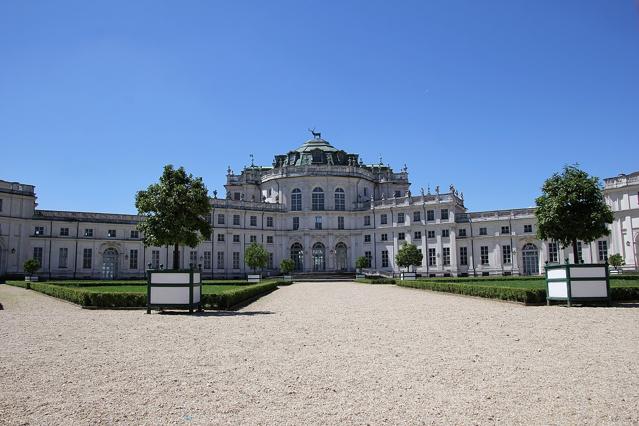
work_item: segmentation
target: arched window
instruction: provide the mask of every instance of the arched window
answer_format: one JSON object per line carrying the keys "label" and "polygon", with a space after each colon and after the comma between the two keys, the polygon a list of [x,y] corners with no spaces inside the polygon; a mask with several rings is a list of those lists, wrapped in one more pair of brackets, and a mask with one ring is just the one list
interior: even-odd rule
{"label": "arched window", "polygon": [[302,271],[303,269],[303,249],[301,244],[299,243],[294,243],[291,247],[290,254],[290,258],[294,261],[295,265],[294,269],[296,270],[294,271]]}
{"label": "arched window", "polygon": [[313,189],[312,194],[312,210],[317,211],[321,211],[325,210],[324,203],[324,192],[321,188],[317,187]]}
{"label": "arched window", "polygon": [[297,188],[292,191],[291,196],[291,210],[294,211],[301,211],[302,209],[302,194],[300,189]]}
{"label": "arched window", "polygon": [[334,195],[335,199],[335,210],[342,211],[346,210],[345,209],[345,194],[343,189],[341,188],[337,188]]}
{"label": "arched window", "polygon": [[539,275],[539,259],[538,250],[536,246],[532,243],[528,243],[522,247],[522,253],[523,275]]}

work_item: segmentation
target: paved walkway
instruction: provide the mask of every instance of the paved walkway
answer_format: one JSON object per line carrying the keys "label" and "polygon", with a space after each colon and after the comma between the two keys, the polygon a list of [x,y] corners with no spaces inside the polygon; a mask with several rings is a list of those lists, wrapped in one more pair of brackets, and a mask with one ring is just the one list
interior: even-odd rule
{"label": "paved walkway", "polygon": [[29,291],[0,284],[0,300],[6,309],[0,312],[0,424],[85,424],[121,422],[136,424],[325,424],[520,423],[639,424],[639,307],[595,308],[532,307],[389,286],[346,283],[299,283],[280,289],[238,312],[209,312],[202,316],[146,314],[142,311],[90,311]]}

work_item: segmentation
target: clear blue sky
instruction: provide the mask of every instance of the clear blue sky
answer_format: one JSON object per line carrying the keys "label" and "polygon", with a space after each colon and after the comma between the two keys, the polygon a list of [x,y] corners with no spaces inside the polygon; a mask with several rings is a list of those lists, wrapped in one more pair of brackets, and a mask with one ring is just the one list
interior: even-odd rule
{"label": "clear blue sky", "polygon": [[314,126],[336,147],[361,154],[365,161],[376,161],[379,155],[396,169],[407,163],[415,193],[428,184],[445,188],[452,182],[465,194],[467,207],[473,211],[531,206],[544,179],[565,164],[576,162],[599,178],[639,170],[639,20],[637,3],[631,0],[375,1],[95,1],[7,1],[0,2],[0,179],[36,184],[41,208],[134,213],[134,193],[156,180],[167,162],[203,177],[209,189],[223,191],[227,165],[238,171],[254,153],[257,163],[270,164],[274,154],[294,149],[310,137],[306,129]]}

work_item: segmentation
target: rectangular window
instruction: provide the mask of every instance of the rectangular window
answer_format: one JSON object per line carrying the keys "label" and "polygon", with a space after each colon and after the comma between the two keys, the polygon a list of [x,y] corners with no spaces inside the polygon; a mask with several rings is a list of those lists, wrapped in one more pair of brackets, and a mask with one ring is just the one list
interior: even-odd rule
{"label": "rectangular window", "polygon": [[334,195],[335,205],[335,210],[340,211],[345,211],[345,194],[342,189],[337,189]]}
{"label": "rectangular window", "polygon": [[0,212],[2,212],[3,208],[3,199],[0,199]]}
{"label": "rectangular window", "polygon": [[225,234],[218,234],[217,241],[220,242],[224,242],[225,240]]}
{"label": "rectangular window", "polygon": [[44,227],[42,226],[36,226],[34,229],[34,235],[39,236],[45,235],[44,234]]}
{"label": "rectangular window", "polygon": [[234,200],[238,201],[241,200],[241,196],[240,192],[234,192]]}
{"label": "rectangular window", "polygon": [[365,216],[364,219],[364,226],[370,226],[371,224],[370,216]]}
{"label": "rectangular window", "polygon": [[371,241],[371,235],[367,235],[369,234],[365,235],[364,236],[364,243],[370,243]]}
{"label": "rectangular window", "polygon": [[317,188],[312,192],[312,210],[317,211],[323,211],[324,209],[324,194],[322,190]]}
{"label": "rectangular window", "polygon": [[479,229],[479,233],[480,237],[482,234],[483,236],[487,235],[487,228],[485,227],[480,227]]}
{"label": "rectangular window", "polygon": [[465,237],[467,236],[466,229],[464,228],[462,228],[458,230],[458,236],[461,237]]}
{"label": "rectangular window", "polygon": [[427,210],[427,221],[434,221],[435,219],[435,211],[433,210]]}
{"label": "rectangular window", "polygon": [[322,228],[322,217],[320,216],[315,216],[315,229],[317,230],[321,230]]}
{"label": "rectangular window", "polygon": [[302,209],[302,195],[300,190],[295,188],[292,192],[291,197],[291,210],[294,211],[301,211]]}
{"label": "rectangular window", "polygon": [[273,217],[267,217],[267,227],[273,227]]}
{"label": "rectangular window", "polygon": [[372,264],[372,252],[370,251],[365,251],[365,255],[364,255],[367,261],[367,267],[370,268]]}
{"label": "rectangular window", "polygon": [[401,197],[401,191],[399,190],[395,190],[394,193],[394,197],[397,198]]}
{"label": "rectangular window", "polygon": [[387,241],[388,239],[388,235],[386,233],[382,233],[384,234],[381,234],[381,241]]}
{"label": "rectangular window", "polygon": [[137,270],[138,268],[138,250],[136,249],[131,249],[129,255],[129,269],[133,270]]}
{"label": "rectangular window", "polygon": [[598,241],[598,257],[600,262],[606,262],[608,258],[608,254],[607,241],[603,240],[599,240],[601,241]]}
{"label": "rectangular window", "polygon": [[256,243],[257,241],[257,239],[256,235],[250,235],[250,243]]}
{"label": "rectangular window", "polygon": [[299,217],[293,217],[293,230],[298,230],[300,226],[300,224]]}
{"label": "rectangular window", "polygon": [[401,212],[397,214],[397,223],[404,223],[405,221],[405,214]]}
{"label": "rectangular window", "polygon": [[240,269],[240,252],[233,252],[232,256],[233,262],[233,266],[232,264],[233,269]]}
{"label": "rectangular window", "polygon": [[502,248],[502,263],[506,265],[511,264],[511,246],[509,245],[503,245]]}
{"label": "rectangular window", "polygon": [[341,230],[345,229],[344,218],[345,217],[339,216],[338,219],[338,229]]}
{"label": "rectangular window", "polygon": [[190,266],[197,269],[198,263],[197,251],[190,251],[189,260]]}
{"label": "rectangular window", "polygon": [[203,268],[208,270],[212,268],[212,255],[211,251],[204,251],[204,257]]}
{"label": "rectangular window", "polygon": [[233,235],[233,240],[232,238],[233,243],[240,243],[240,235]]}
{"label": "rectangular window", "polygon": [[222,251],[218,251],[217,254],[217,269],[224,269],[224,252]]}
{"label": "rectangular window", "polygon": [[218,214],[218,221],[217,221],[219,225],[221,225],[225,224],[225,215],[223,214]]}
{"label": "rectangular window", "polygon": [[428,251],[428,265],[431,266],[436,266],[436,249],[434,248],[429,248]]}
{"label": "rectangular window", "polygon": [[84,231],[84,236],[87,237],[93,237],[93,229],[89,228],[86,228]]}
{"label": "rectangular window", "polygon": [[274,257],[273,253],[269,252],[268,254],[267,267],[269,269],[273,269],[274,267]]}
{"label": "rectangular window", "polygon": [[250,226],[255,227],[257,226],[257,216],[250,216]]}
{"label": "rectangular window", "polygon": [[151,268],[154,269],[159,269],[160,261],[160,251],[158,250],[152,250],[151,255]]}
{"label": "rectangular window", "polygon": [[433,230],[428,230],[427,233],[427,238],[432,239],[436,238],[435,237],[435,231]]}
{"label": "rectangular window", "polygon": [[414,239],[417,240],[421,240],[422,236],[422,235],[421,231],[415,231],[414,234]]}
{"label": "rectangular window", "polygon": [[382,256],[382,267],[385,268],[389,267],[389,260],[388,251],[386,250],[384,250],[381,252]]}
{"label": "rectangular window", "polygon": [[273,236],[267,236],[266,240],[267,244],[273,244],[273,240],[274,242]]}
{"label": "rectangular window", "polygon": [[234,216],[233,214],[233,225],[236,226],[240,226],[240,215],[235,214]]}
{"label": "rectangular window", "polygon": [[442,264],[445,266],[449,266],[450,264],[450,248],[448,247],[443,247],[442,256]]}
{"label": "rectangular window", "polygon": [[[92,249],[90,248],[85,248],[83,251],[83,261],[82,266],[83,264],[83,269],[91,269],[92,267]],[[158,261],[159,259],[159,251],[158,253]]]}
{"label": "rectangular window", "polygon": [[526,224],[528,225],[524,225],[524,233],[532,233],[532,224]]}
{"label": "rectangular window", "polygon": [[414,211],[413,214],[413,222],[420,222],[421,220],[421,212],[419,211]]}
{"label": "rectangular window", "polygon": [[68,248],[60,248],[59,251],[59,256],[58,261],[59,259],[58,266],[60,268],[67,268],[68,256]]}
{"label": "rectangular window", "polygon": [[510,227],[508,226],[501,226],[501,234],[510,234]]}
{"label": "rectangular window", "polygon": [[582,246],[582,242],[578,240],[577,244],[578,262],[579,264],[584,263],[583,256]]}
{"label": "rectangular window", "polygon": [[548,259],[549,263],[558,263],[558,244],[555,242],[551,242],[549,243],[548,244],[548,254],[549,252]]}
{"label": "rectangular window", "polygon": [[460,265],[465,266],[469,265],[468,264],[468,252],[467,247],[460,247],[460,255],[459,259],[460,261]]}
{"label": "rectangular window", "polygon": [[440,213],[440,219],[443,220],[448,220],[449,218],[449,213],[448,209],[442,209]]}
{"label": "rectangular window", "polygon": [[405,240],[405,233],[403,232],[399,232],[398,235],[398,240],[401,240],[399,241]]}
{"label": "rectangular window", "polygon": [[60,236],[69,236],[69,228],[67,227],[63,227],[65,228],[60,228]]}
{"label": "rectangular window", "polygon": [[443,229],[442,232],[442,237],[444,238],[448,238],[449,236],[449,230],[447,229]]}
{"label": "rectangular window", "polygon": [[139,231],[137,230],[131,230],[130,233],[130,238],[133,239],[139,239]]}
{"label": "rectangular window", "polygon": [[117,233],[115,229],[111,229],[107,231],[107,237],[110,238],[116,238]]}
{"label": "rectangular window", "polygon": [[480,252],[481,264],[484,265],[488,265],[489,263],[489,257],[488,246],[481,246],[480,248]]}
{"label": "rectangular window", "polygon": [[384,225],[387,224],[387,214],[381,214],[380,219],[380,224]]}

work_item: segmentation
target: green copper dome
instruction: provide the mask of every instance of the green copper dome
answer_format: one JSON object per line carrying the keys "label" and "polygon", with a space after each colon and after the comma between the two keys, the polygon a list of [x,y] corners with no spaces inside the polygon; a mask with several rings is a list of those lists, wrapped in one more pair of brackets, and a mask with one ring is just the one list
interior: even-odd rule
{"label": "green copper dome", "polygon": [[319,149],[320,151],[329,152],[335,152],[339,151],[331,145],[326,140],[319,138],[314,138],[308,141],[294,151],[302,153],[304,152],[308,152]]}

